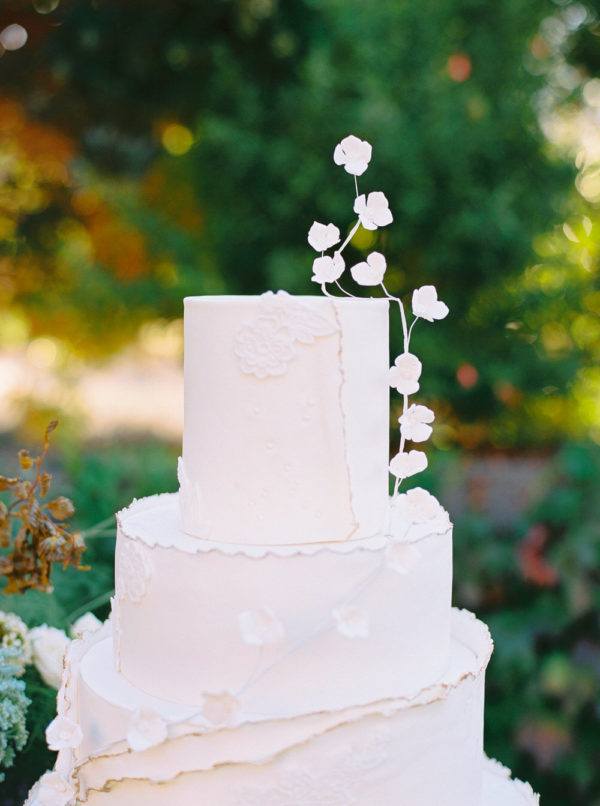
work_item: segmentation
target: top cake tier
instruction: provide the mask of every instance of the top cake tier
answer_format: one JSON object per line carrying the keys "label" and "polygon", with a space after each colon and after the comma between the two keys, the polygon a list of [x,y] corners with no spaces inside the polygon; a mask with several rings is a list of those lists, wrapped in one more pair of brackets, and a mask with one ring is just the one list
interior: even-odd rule
{"label": "top cake tier", "polygon": [[183,454],[179,468],[182,523],[186,533],[205,539],[236,544],[281,545],[344,541],[375,535],[385,529],[388,507],[389,401],[388,301],[384,300],[291,296],[281,292],[252,297],[193,297],[185,299],[185,394]]}

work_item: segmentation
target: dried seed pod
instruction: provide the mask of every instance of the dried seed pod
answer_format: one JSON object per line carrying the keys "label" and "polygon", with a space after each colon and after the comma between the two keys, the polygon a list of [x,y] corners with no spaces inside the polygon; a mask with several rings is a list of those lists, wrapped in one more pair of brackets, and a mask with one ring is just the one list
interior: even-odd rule
{"label": "dried seed pod", "polygon": [[46,505],[53,518],[60,521],[64,520],[72,516],[75,511],[73,504],[70,499],[60,495],[59,497],[51,501]]}
{"label": "dried seed pod", "polygon": [[24,449],[21,449],[18,454],[19,462],[21,469],[26,471],[31,469],[33,465],[33,460],[28,450]]}

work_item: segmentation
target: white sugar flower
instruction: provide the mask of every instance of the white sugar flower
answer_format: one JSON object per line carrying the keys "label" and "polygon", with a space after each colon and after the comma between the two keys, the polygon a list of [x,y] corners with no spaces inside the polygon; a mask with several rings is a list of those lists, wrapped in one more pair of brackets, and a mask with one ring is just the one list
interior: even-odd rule
{"label": "white sugar flower", "polygon": [[33,787],[30,792],[26,802],[26,806],[69,806],[69,804],[74,803],[75,795],[74,788],[70,781],[55,771],[48,771],[41,777]]}
{"label": "white sugar flower", "polygon": [[216,693],[204,693],[203,697],[202,714],[207,721],[216,726],[230,725],[239,709],[239,702],[234,695],[226,691]]}
{"label": "white sugar flower", "polygon": [[83,738],[83,735],[80,727],[76,722],[65,716],[58,715],[48,726],[45,733],[47,744],[50,750],[57,751],[65,749],[73,749],[79,746]]}
{"label": "white sugar flower", "polygon": [[258,610],[250,610],[239,613],[238,620],[243,641],[249,645],[262,646],[281,642],[285,636],[285,631],[283,625],[275,615],[271,609],[264,607]]}
{"label": "white sugar flower", "polygon": [[327,256],[323,256],[315,259],[313,263],[313,272],[312,281],[321,284],[328,283],[336,281],[342,274],[345,268],[345,262],[341,254],[336,252],[333,257]]}
{"label": "white sugar flower", "polygon": [[394,388],[401,394],[405,395],[412,394],[418,391],[419,387],[418,378],[419,380],[422,370],[422,365],[419,359],[414,355],[410,353],[404,353],[397,357],[393,366],[389,369],[389,380],[390,386]]}
{"label": "white sugar flower", "polygon": [[422,442],[427,440],[432,432],[432,428],[429,424],[433,422],[435,418],[434,412],[429,408],[422,405],[412,404],[399,418],[401,434],[407,439],[416,442]]}
{"label": "white sugar flower", "polygon": [[387,266],[385,257],[380,252],[372,252],[365,261],[357,264],[351,268],[351,273],[353,278],[359,285],[366,286],[378,285],[382,283]]}
{"label": "white sugar flower", "polygon": [[369,616],[365,611],[356,606],[351,605],[347,605],[333,610],[332,614],[335,620],[338,632],[344,636],[350,638],[366,638],[369,636],[370,628]]}
{"label": "white sugar flower", "polygon": [[411,544],[403,543],[391,543],[386,552],[386,563],[389,568],[397,573],[406,574],[410,572],[418,563],[422,555],[418,549]]}
{"label": "white sugar flower", "polygon": [[414,450],[407,452],[400,452],[391,460],[389,468],[391,473],[398,478],[403,479],[416,474],[426,469],[427,465],[427,457],[422,451]]}
{"label": "white sugar flower", "polygon": [[71,626],[70,630],[72,638],[82,638],[87,635],[96,632],[102,626],[102,622],[91,612],[87,612],[76,620]]}
{"label": "white sugar flower", "polygon": [[437,292],[434,286],[430,285],[426,285],[414,290],[412,298],[412,309],[415,316],[425,319],[430,322],[443,319],[448,315],[449,310],[446,304],[437,298]]}
{"label": "white sugar flower", "polygon": [[342,140],[336,147],[334,153],[334,161],[336,165],[343,165],[346,171],[350,174],[357,176],[362,175],[366,170],[371,159],[372,153],[372,147],[367,141],[361,140],[357,137],[353,135],[349,135]]}
{"label": "white sugar flower", "polygon": [[412,523],[423,523],[437,517],[444,511],[436,498],[427,491],[419,487],[407,491],[406,496],[406,509],[407,515]]}
{"label": "white sugar flower", "polygon": [[393,221],[393,217],[389,207],[389,202],[383,192],[376,191],[369,193],[367,197],[363,193],[355,199],[354,207],[354,211],[359,217],[361,225],[368,230],[376,230],[378,227],[388,225]]}
{"label": "white sugar flower", "polygon": [[153,710],[148,708],[139,708],[133,713],[126,736],[129,747],[134,751],[140,752],[160,744],[166,740],[168,735],[168,726],[164,719],[157,713]]}
{"label": "white sugar flower", "polygon": [[33,662],[45,683],[56,689],[60,688],[63,666],[63,659],[70,642],[64,631],[44,624],[29,631],[29,637],[32,647]]}
{"label": "white sugar flower", "polygon": [[337,226],[332,223],[325,225],[315,221],[310,228],[308,235],[308,241],[309,245],[319,252],[323,252],[336,244],[340,241],[340,232]]}

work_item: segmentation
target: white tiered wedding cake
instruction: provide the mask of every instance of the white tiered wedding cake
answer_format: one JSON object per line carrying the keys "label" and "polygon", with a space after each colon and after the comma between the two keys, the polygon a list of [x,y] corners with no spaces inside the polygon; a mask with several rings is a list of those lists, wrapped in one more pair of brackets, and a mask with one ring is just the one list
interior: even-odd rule
{"label": "white tiered wedding cake", "polygon": [[[423,442],[431,432],[432,411],[406,401],[417,390],[421,363],[409,351],[410,334],[402,305],[386,291],[379,252],[351,270],[358,284],[382,286],[384,298],[330,297],[325,284],[339,281],[343,246],[330,257],[317,257],[313,276],[326,296],[197,297],[185,301],[185,426],[179,492],[137,501],[118,515],[115,594],[111,617],[99,631],[72,644],[66,659],[57,717],[48,730],[49,744],[59,751],[55,769],[35,784],[28,803],[49,806],[84,803],[97,806],[529,806],[539,801],[527,784],[511,780],[507,770],[483,756],[484,673],[493,648],[487,628],[470,613],[451,609],[452,527],[447,514],[434,498],[420,488],[399,492],[400,480],[421,470],[426,462],[421,450],[404,451],[406,441]],[[400,451],[389,466],[389,383],[403,395]],[[390,299],[401,308],[406,349],[389,370],[388,324]],[[382,200],[357,195],[355,206],[361,224],[372,230],[389,222]],[[357,176],[371,149],[349,137],[336,150],[336,160]],[[413,310],[418,319],[441,319],[448,311],[427,286],[414,293]],[[314,224],[308,240],[320,253],[339,242],[337,227]],[[393,497],[388,496],[388,470],[397,477]]]}

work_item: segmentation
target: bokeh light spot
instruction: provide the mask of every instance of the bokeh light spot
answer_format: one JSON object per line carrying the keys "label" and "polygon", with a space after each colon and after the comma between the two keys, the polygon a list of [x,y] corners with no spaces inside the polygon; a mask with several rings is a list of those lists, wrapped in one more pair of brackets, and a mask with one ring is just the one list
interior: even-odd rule
{"label": "bokeh light spot", "polygon": [[42,369],[50,368],[55,364],[58,356],[58,349],[55,341],[49,338],[43,337],[32,340],[27,349],[27,357],[30,363],[36,367]]}
{"label": "bokeh light spot", "polygon": [[352,239],[351,242],[354,247],[361,251],[365,251],[371,248],[375,244],[377,237],[374,231],[370,231],[363,228],[359,227]]}
{"label": "bokeh light spot", "polygon": [[33,0],[33,6],[36,11],[41,14],[48,14],[54,11],[58,6],[61,0]]}
{"label": "bokeh light spot", "polygon": [[472,389],[477,383],[479,378],[479,374],[476,368],[472,365],[468,363],[463,363],[458,368],[456,372],[456,377],[459,384],[465,389]]}
{"label": "bokeh light spot", "polygon": [[166,126],[163,131],[161,138],[163,146],[167,152],[175,156],[181,156],[188,152],[194,143],[194,138],[192,132],[186,127],[180,124],[173,123]]}
{"label": "bokeh light spot", "polygon": [[7,51],[16,51],[26,44],[28,37],[26,29],[17,23],[6,26],[0,33],[0,45]]}
{"label": "bokeh light spot", "polygon": [[470,57],[464,53],[454,53],[448,59],[446,69],[449,76],[454,82],[464,82],[470,77],[472,70],[472,65]]}

